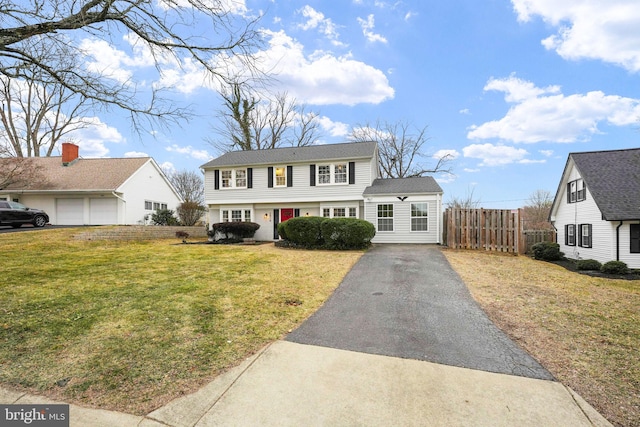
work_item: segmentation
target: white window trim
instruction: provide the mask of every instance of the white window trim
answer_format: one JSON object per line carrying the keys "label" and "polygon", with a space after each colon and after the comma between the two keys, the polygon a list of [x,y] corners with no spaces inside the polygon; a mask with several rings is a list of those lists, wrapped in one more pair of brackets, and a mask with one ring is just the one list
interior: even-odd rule
{"label": "white window trim", "polygon": [[[316,186],[342,185],[349,185],[349,162],[345,162],[343,163],[321,164],[317,164],[316,173]],[[329,165],[330,169],[330,174],[329,172],[330,182],[328,183],[321,183],[320,180],[320,172],[319,174],[320,167],[324,167]],[[345,182],[341,182],[337,183],[336,180],[336,166],[343,165],[345,166]]]}
{"label": "white window trim", "polygon": [[[287,186],[288,179],[287,172],[287,166],[274,166],[273,169],[273,187],[276,188],[286,188]],[[284,173],[283,178],[284,176],[284,184],[278,184],[277,181],[277,170],[279,169],[283,169]]]}
{"label": "white window trim", "polygon": [[[320,216],[324,217],[324,209],[329,209],[330,212],[330,216],[325,218],[335,218],[334,211],[336,209],[345,209],[345,217],[337,217],[340,218],[359,218],[359,207],[350,205],[330,205],[326,206],[324,205],[320,207]],[[356,216],[354,217],[349,216],[349,209],[356,209]]]}
{"label": "white window trim", "polygon": [[[429,203],[427,202],[413,202],[409,205],[410,213],[409,211],[410,221],[410,232],[415,233],[426,233],[430,231],[429,210]],[[426,216],[413,216],[412,209],[411,210],[412,205],[416,205],[414,204],[425,204],[426,206]],[[427,229],[425,230],[413,230],[413,219],[416,218],[425,218],[427,221]]]}
{"label": "white window trim", "polygon": [[[243,168],[239,169],[220,169],[220,182],[219,189],[223,190],[236,189],[244,189],[248,188],[248,183],[247,168]],[[236,186],[237,180],[236,172],[238,171],[244,171],[245,175],[244,179],[246,184],[243,186]],[[230,187],[226,187],[223,185],[224,181],[222,176],[223,172],[227,172],[231,171]]]}
{"label": "white window trim", "polygon": [[[395,231],[395,204],[393,203],[377,203],[376,206],[376,222],[375,226],[376,228],[376,232],[385,233],[394,233]],[[378,216],[379,209],[378,209],[380,205],[391,205],[392,207],[392,214],[394,214],[390,217],[382,217]],[[379,230],[379,221],[380,219],[384,219],[386,220],[391,219],[391,230]]]}
{"label": "white window trim", "polygon": [[[232,211],[241,211],[241,222],[252,222],[254,217],[254,213],[252,208],[240,207],[223,207],[225,208],[220,208],[219,213],[219,222],[232,222]],[[227,216],[226,221],[224,218],[224,212],[227,212]],[[249,213],[250,217],[247,219],[246,213]]]}

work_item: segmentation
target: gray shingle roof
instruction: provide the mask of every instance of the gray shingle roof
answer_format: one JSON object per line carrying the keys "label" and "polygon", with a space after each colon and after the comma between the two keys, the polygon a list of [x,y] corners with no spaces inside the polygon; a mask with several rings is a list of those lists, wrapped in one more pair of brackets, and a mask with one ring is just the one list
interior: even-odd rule
{"label": "gray shingle roof", "polygon": [[425,177],[402,178],[388,179],[375,179],[371,186],[367,187],[364,192],[364,196],[373,195],[391,195],[422,194],[443,193],[442,189],[432,176],[427,176]]}
{"label": "gray shingle roof", "polygon": [[[30,158],[30,160],[38,165],[42,178],[41,182],[32,184],[26,188],[22,186],[18,188],[10,186],[4,190],[51,191],[88,191],[92,190],[113,191],[122,185],[132,174],[149,161],[150,157],[132,158],[102,158],[88,159],[80,158],[67,167],[62,165],[62,157],[46,157]],[[0,167],[2,167],[2,159],[0,159]]]}
{"label": "gray shingle roof", "polygon": [[569,155],[573,160],[588,189],[606,220],[612,221],[640,219],[640,148],[634,149],[573,153]]}
{"label": "gray shingle roof", "polygon": [[359,142],[355,143],[350,143],[319,145],[300,147],[293,147],[279,148],[267,150],[235,151],[226,153],[215,159],[201,166],[201,168],[206,168],[230,166],[243,166],[305,162],[355,159],[366,158],[370,158],[374,156],[376,148],[376,142]]}

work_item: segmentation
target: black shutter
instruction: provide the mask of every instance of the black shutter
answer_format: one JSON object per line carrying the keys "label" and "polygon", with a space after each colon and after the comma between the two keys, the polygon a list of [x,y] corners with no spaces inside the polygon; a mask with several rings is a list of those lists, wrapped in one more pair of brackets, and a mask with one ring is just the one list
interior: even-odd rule
{"label": "black shutter", "polygon": [[280,217],[280,213],[279,209],[274,209],[273,212],[274,236],[274,240],[275,240],[279,239],[278,226],[277,228],[279,221]]}
{"label": "black shutter", "polygon": [[355,184],[355,162],[349,162],[349,167],[348,165],[349,171],[348,169],[349,179],[349,184]]}
{"label": "black shutter", "polygon": [[315,170],[315,164],[311,164],[310,167],[310,186],[314,186],[316,185]]}
{"label": "black shutter", "polygon": [[214,170],[214,189],[217,190],[220,188],[220,171],[218,170]]}
{"label": "black shutter", "polygon": [[582,247],[583,245],[582,234],[583,236],[582,230],[582,226],[583,228],[584,224],[579,224],[577,228],[577,232],[578,236],[577,240],[578,242],[578,246]]}
{"label": "black shutter", "polygon": [[250,168],[247,168],[247,188],[252,188],[252,180],[253,176],[252,171],[254,169]]}
{"label": "black shutter", "polygon": [[571,203],[571,183],[569,183],[568,182],[566,191],[567,193],[567,203]]}
{"label": "black shutter", "polygon": [[273,188],[273,167],[268,167],[268,188]]}
{"label": "black shutter", "polygon": [[299,217],[300,215],[300,209],[298,208],[299,209],[294,209],[294,217]]}
{"label": "black shutter", "polygon": [[640,253],[640,224],[630,224],[630,252],[633,253]]}
{"label": "black shutter", "polygon": [[292,187],[293,185],[293,173],[292,171],[293,167],[291,166],[287,166],[287,187]]}
{"label": "black shutter", "polygon": [[564,243],[565,245],[569,245],[569,236],[568,232],[569,230],[569,226],[568,224],[564,226],[564,235],[565,239]]}

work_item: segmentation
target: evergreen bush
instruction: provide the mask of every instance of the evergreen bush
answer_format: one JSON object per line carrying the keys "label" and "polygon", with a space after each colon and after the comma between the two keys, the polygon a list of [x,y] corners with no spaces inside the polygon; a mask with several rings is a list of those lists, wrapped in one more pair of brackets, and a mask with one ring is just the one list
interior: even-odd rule
{"label": "evergreen bush", "polygon": [[621,274],[623,275],[628,273],[628,268],[627,264],[621,261],[609,261],[602,265],[601,272],[608,274]]}
{"label": "evergreen bush", "polygon": [[553,261],[562,259],[564,255],[559,249],[559,244],[552,242],[543,242],[532,245],[533,257],[538,260]]}
{"label": "evergreen bush", "polygon": [[600,270],[602,266],[602,265],[599,261],[592,259],[586,259],[582,260],[578,260],[576,263],[576,268],[579,270]]}
{"label": "evergreen bush", "polygon": [[375,234],[375,227],[367,221],[354,218],[335,218],[331,219],[325,219],[321,224],[321,230],[323,239],[325,243],[324,247],[328,249],[359,249],[368,247],[371,243],[371,241]]}

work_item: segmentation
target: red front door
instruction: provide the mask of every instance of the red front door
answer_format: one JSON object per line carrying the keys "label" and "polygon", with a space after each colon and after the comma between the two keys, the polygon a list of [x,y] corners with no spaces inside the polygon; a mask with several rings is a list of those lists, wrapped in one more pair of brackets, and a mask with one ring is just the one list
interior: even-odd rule
{"label": "red front door", "polygon": [[287,208],[285,209],[281,209],[280,212],[280,222],[284,222],[294,217],[294,209]]}

